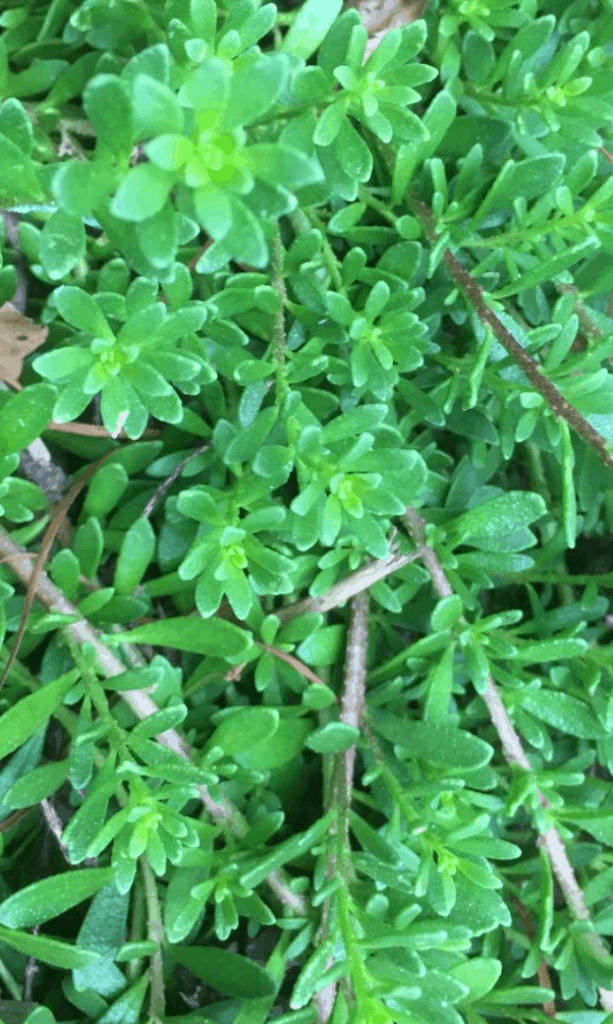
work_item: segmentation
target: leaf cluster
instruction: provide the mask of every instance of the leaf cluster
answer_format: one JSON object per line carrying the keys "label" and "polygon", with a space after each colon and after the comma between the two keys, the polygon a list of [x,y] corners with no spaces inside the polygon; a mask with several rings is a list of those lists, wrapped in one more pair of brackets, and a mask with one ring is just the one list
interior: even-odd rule
{"label": "leaf cluster", "polygon": [[[0,390],[0,632],[3,664],[17,651],[0,695],[0,976],[0,1019],[27,1024],[267,1024],[480,1024],[491,1022],[605,1024],[612,987],[610,884],[613,877],[613,664],[608,613],[613,570],[605,542],[613,527],[612,223],[613,15],[599,0],[432,0],[419,19],[387,32],[373,52],[360,13],[329,0],[296,5],[245,0],[94,0],[15,3],[0,13],[0,196],[2,207],[0,297],[9,303],[26,273],[29,315],[49,330],[45,343],[25,361],[19,391]],[[28,479],[23,460],[43,439],[52,460],[77,479],[91,473],[30,609],[16,579],[52,517],[41,477]],[[360,633],[346,602],[359,590],[369,591],[367,636]],[[572,884],[545,840],[559,836]]]}

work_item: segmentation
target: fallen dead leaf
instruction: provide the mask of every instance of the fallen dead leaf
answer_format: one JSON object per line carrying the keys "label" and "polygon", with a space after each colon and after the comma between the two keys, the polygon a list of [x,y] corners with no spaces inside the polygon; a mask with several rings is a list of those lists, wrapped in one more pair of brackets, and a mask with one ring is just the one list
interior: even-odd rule
{"label": "fallen dead leaf", "polygon": [[48,328],[37,324],[31,319],[25,316],[11,303],[7,302],[0,309],[0,378],[19,390],[21,386],[19,382],[24,358],[45,342],[48,334]]}

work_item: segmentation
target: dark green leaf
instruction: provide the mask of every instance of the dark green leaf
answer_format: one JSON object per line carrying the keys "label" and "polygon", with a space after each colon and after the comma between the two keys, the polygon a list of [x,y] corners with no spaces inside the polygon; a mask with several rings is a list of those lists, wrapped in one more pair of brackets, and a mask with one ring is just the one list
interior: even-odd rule
{"label": "dark green leaf", "polygon": [[241,999],[256,999],[273,995],[277,988],[275,981],[266,971],[252,960],[238,954],[211,946],[180,946],[170,945],[167,950],[170,956],[189,970],[195,976],[225,995]]}
{"label": "dark green leaf", "polygon": [[38,438],[51,421],[56,397],[56,388],[48,384],[31,384],[10,397],[0,408],[0,457],[21,451]]}
{"label": "dark green leaf", "polygon": [[250,634],[228,622],[219,619],[205,620],[195,617],[188,616],[164,619],[157,622],[137,626],[128,633],[109,636],[107,642],[122,642],[147,643],[157,646],[167,646],[197,654],[214,655],[233,662],[243,660],[251,646]]}
{"label": "dark green leaf", "polygon": [[113,879],[113,868],[88,868],[50,876],[23,888],[6,899],[0,905],[0,923],[9,928],[24,928],[36,926],[56,917],[87,899]]}
{"label": "dark green leaf", "polygon": [[371,725],[389,741],[404,748],[406,755],[419,758],[433,764],[444,766],[452,770],[474,770],[488,763],[493,753],[493,749],[488,743],[469,733],[452,726],[397,717],[388,712],[374,710],[370,712]]}
{"label": "dark green leaf", "polygon": [[548,689],[541,689],[524,693],[522,697],[520,706],[546,723],[570,735],[588,739],[604,738],[608,733],[584,702],[568,694]]}
{"label": "dark green leaf", "polygon": [[7,710],[0,718],[0,759],[19,747],[43,725],[47,722],[80,675],[78,670],[73,670],[23,698]]}
{"label": "dark green leaf", "polygon": [[28,957],[33,957],[52,966],[65,970],[72,970],[86,968],[98,959],[98,953],[79,948],[46,935],[36,935],[0,926],[0,941]]}

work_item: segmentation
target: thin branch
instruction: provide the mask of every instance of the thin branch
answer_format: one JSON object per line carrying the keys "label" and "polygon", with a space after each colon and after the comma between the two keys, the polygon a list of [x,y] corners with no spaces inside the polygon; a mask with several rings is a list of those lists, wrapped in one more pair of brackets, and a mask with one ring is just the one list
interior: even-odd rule
{"label": "thin branch", "polygon": [[[34,956],[29,956],[26,962],[24,973],[23,998],[29,1002],[33,997],[36,976],[39,972],[39,964]],[[35,936],[39,933],[39,927],[37,924],[32,931]]]}
{"label": "thin branch", "polygon": [[[513,897],[513,902],[517,910],[529,940],[533,941],[535,937],[535,929],[528,910],[519,898]],[[543,988],[553,989],[548,966],[544,958],[540,962],[537,971],[537,975],[539,983]],[[556,1008],[554,1000],[547,1000],[542,1005],[543,1011],[545,1015],[553,1019],[556,1015]]]}
{"label": "thin branch", "polygon": [[163,972],[162,954],[161,950],[164,936],[164,928],[158,896],[155,877],[147,859],[143,855],[140,859],[140,864],[145,886],[148,938],[156,944],[156,950],[150,956],[149,980],[150,984],[150,1024],[162,1024],[165,1013],[165,990]]}
{"label": "thin branch", "polygon": [[574,303],[574,310],[578,317],[586,334],[594,339],[601,340],[606,337],[606,333],[599,328],[593,321],[588,310],[579,299],[579,290],[575,285],[559,282],[555,282],[556,290],[561,294],[571,294],[577,297]]}
{"label": "thin branch", "polygon": [[[368,636],[368,621],[369,603],[367,593],[362,593],[352,598],[350,620],[347,640],[344,685],[341,702],[340,721],[357,729],[360,725],[365,701],[366,659]],[[337,795],[345,812],[346,826],[348,831],[347,814],[351,801],[355,763],[357,748],[354,743],[340,758],[342,769],[340,773]]]}
{"label": "thin branch", "polygon": [[[125,673],[126,667],[111,650],[103,644],[91,626],[82,618],[66,627],[80,645],[90,643],[96,654],[97,664],[105,677],[109,678]],[[216,823],[231,830],[237,836],[243,835],[248,827],[240,811],[223,795],[219,801],[214,800],[205,786],[198,786],[201,801]],[[0,556],[10,556],[13,570],[26,585],[30,583],[36,556],[21,549],[7,534],[0,530]],[[37,582],[35,597],[47,608],[68,616],[80,616],[77,608],[70,603],[43,571]],[[143,690],[121,691],[120,696],[139,719],[146,719],[159,710],[151,698]],[[156,741],[171,750],[187,761],[191,760],[189,747],[181,736],[172,728],[155,737]],[[306,913],[306,902],[291,891],[284,881],[281,873],[276,873],[269,884],[278,896],[282,886],[286,885],[287,891],[283,893],[283,903],[289,907],[297,907],[300,903],[300,913]]]}
{"label": "thin branch", "polygon": [[[486,304],[483,291],[475,279],[462,265],[450,249],[445,248],[444,259],[456,283],[473,304],[481,321],[490,327],[498,341],[513,358],[537,391],[542,395],[554,415],[566,421],[573,430],[595,450],[605,465],[613,470],[613,455],[608,450],[608,442],[564,397],[557,387],[545,374],[542,367],[515,339],[491,308]],[[437,240],[429,209],[419,200],[413,199],[411,204],[422,220],[429,240],[433,243]]]}
{"label": "thin branch", "polygon": [[211,444],[207,443],[201,446],[182,460],[169,475],[158,487],[147,503],[141,514],[143,518],[148,518],[153,512],[165,493],[178,477],[184,468],[192,459],[201,454],[209,448]]}
{"label": "thin branch", "polygon": [[376,583],[421,557],[417,551],[406,555],[393,552],[386,558],[373,561],[331,587],[326,593],[318,597],[309,597],[291,605],[280,608],[274,613],[284,622],[301,614],[312,613],[323,613],[343,605],[352,597],[368,589]]}
{"label": "thin branch", "polygon": [[276,381],[276,400],[278,407],[283,404],[287,396],[289,389],[286,360],[285,308],[287,296],[283,273],[284,269],[284,251],[278,225],[272,243],[272,267],[271,284],[277,294],[279,301],[279,307],[274,316],[273,329],[273,361],[275,365]]}
{"label": "thin branch", "polygon": [[[552,825],[538,837],[537,842],[545,851],[569,909],[576,920],[590,921],[590,914],[558,829]],[[485,692],[481,695],[488,709],[492,722],[501,742],[505,758],[511,764],[516,764],[528,772],[532,770],[519,736],[514,728],[499,691],[492,677],[488,675]],[[409,506],[404,520],[430,574],[434,589],[440,598],[451,596],[453,590],[433,549],[425,544],[424,535],[425,524],[414,509]],[[595,932],[585,932],[583,937],[596,959],[601,960],[610,956],[599,935]],[[603,1010],[613,1011],[613,992],[599,987],[600,1002]],[[549,806],[549,802],[540,791],[536,790],[537,799],[545,811]],[[461,621],[466,622],[462,615]]]}
{"label": "thin branch", "polygon": [[[368,637],[368,594],[361,593],[353,597],[347,638],[344,681],[339,720],[358,729],[362,719],[366,688],[366,657]],[[336,758],[331,796],[332,802],[338,806],[338,814],[332,833],[337,836],[337,842],[331,847],[326,868],[326,877],[333,878],[339,871],[343,872],[345,868],[338,854],[339,842],[346,853],[349,849],[349,811],[352,795],[357,747],[354,743],[349,749]],[[332,982],[313,996],[313,1003],[317,1012],[319,1024],[326,1024],[332,1014],[337,991],[336,982]],[[322,938],[325,939],[330,911],[330,900],[325,900],[322,914]],[[331,956],[324,967],[324,973],[336,962]]]}
{"label": "thin branch", "polygon": [[70,863],[67,848],[63,840],[63,834],[62,823],[55,809],[48,799],[44,799],[39,803],[46,822],[50,830],[56,838],[62,854],[67,863]]}

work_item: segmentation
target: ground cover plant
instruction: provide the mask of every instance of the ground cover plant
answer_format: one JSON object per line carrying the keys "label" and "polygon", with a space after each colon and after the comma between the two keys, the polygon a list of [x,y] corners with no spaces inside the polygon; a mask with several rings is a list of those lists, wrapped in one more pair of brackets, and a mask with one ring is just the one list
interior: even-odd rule
{"label": "ground cover plant", "polygon": [[613,655],[609,601],[613,580],[613,6],[610,0],[434,0],[415,4],[265,3],[253,0],[8,0],[0,11],[0,200],[3,212],[0,281],[0,845],[0,1020],[8,1024],[483,1024],[491,1022],[598,1024],[613,1021]]}

